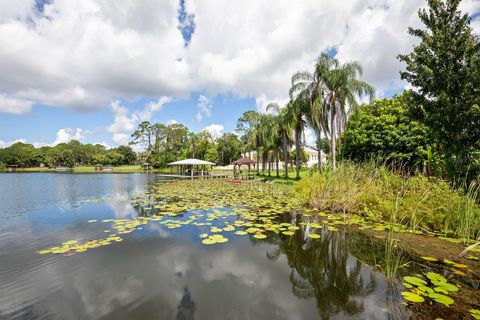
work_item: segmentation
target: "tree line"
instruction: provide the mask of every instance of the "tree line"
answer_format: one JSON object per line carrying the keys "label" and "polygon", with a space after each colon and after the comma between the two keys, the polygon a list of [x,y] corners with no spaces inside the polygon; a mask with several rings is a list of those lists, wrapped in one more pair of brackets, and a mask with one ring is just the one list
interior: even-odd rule
{"label": "tree line", "polygon": [[167,125],[160,123],[152,123],[148,121],[143,121],[138,126],[131,136],[132,140],[129,144],[141,146],[145,150],[138,155],[140,159],[158,168],[166,167],[168,163],[187,158],[197,158],[216,163],[220,165],[227,165],[238,159],[242,151],[243,145],[235,133],[224,133],[221,137],[215,138],[206,130],[196,133],[190,131],[185,125],[178,123]]}
{"label": "tree line", "polygon": [[46,146],[35,148],[32,144],[28,144],[20,142],[15,143],[8,147],[0,149],[0,166],[12,165],[16,165],[20,167],[36,167],[42,165],[50,167],[55,167],[59,166],[72,167],[78,165],[94,165],[98,164],[116,166],[133,164],[137,159],[137,154],[128,146],[121,146],[108,149],[104,146],[100,144],[83,144],[76,140],[73,140],[67,143],[61,143],[54,146]]}

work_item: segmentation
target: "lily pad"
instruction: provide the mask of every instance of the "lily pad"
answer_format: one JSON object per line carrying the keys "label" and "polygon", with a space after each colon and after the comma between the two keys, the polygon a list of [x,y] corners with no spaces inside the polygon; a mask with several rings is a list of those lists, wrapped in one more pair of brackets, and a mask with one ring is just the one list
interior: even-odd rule
{"label": "lily pad", "polygon": [[425,301],[425,299],[421,296],[412,292],[408,291],[403,291],[405,292],[401,292],[401,294],[404,298],[405,300],[416,303],[421,303]]}
{"label": "lily pad", "polygon": [[474,309],[469,310],[470,313],[473,318],[477,320],[480,320],[480,310]]}
{"label": "lily pad", "polygon": [[317,239],[322,237],[321,236],[317,234],[308,234],[308,237],[313,239]]}
{"label": "lily pad", "polygon": [[454,300],[451,298],[443,294],[437,293],[431,293],[427,295],[429,298],[437,302],[448,306],[454,303]]}
{"label": "lily pad", "polygon": [[413,285],[418,287],[419,286],[426,286],[427,284],[427,282],[419,278],[410,276],[405,276],[403,279],[407,282]]}

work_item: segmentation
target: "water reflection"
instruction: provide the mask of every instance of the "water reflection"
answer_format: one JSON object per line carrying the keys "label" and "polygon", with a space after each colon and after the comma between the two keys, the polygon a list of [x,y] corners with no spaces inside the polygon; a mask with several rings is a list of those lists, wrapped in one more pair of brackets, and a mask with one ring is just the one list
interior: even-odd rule
{"label": "water reflection", "polygon": [[195,304],[192,300],[190,292],[186,286],[184,289],[184,294],[181,299],[179,306],[177,308],[177,312],[176,319],[179,320],[194,320],[195,318],[194,313],[195,315]]}
{"label": "water reflection", "polygon": [[[71,184],[75,197],[48,213],[37,209],[43,205],[34,195],[30,198],[32,209],[25,210],[13,231],[20,230],[20,225],[31,225],[20,233],[10,231],[7,242],[0,243],[0,319],[225,319],[387,319],[388,315],[383,309],[387,306],[385,281],[383,276],[357,260],[351,252],[352,244],[357,241],[345,233],[322,230],[322,238],[313,240],[306,237],[311,228],[301,225],[302,216],[283,217],[283,222],[292,221],[302,228],[293,237],[271,234],[264,240],[229,235],[229,243],[209,247],[201,244],[196,227],[188,226],[167,231],[164,226],[152,221],[142,229],[126,236],[124,242],[96,249],[70,257],[55,255],[38,255],[33,251],[73,238],[91,239],[103,234],[103,227],[85,223],[87,219],[111,217],[115,218],[149,214],[149,210],[131,207],[128,201],[122,200],[82,204],[76,209],[72,205],[82,199],[92,197],[91,188],[95,189],[95,198],[129,194],[145,187],[150,178],[131,178],[102,175],[101,183],[92,175],[90,188],[87,178],[80,184]],[[55,181],[48,185],[38,182],[35,193],[47,187],[55,194],[51,199],[67,199],[69,194],[55,188],[65,188],[64,177],[60,177],[61,181]],[[16,215],[15,207],[23,204],[8,203],[10,214]],[[0,216],[0,223],[9,218],[7,213]]]}
{"label": "water reflection", "polygon": [[[304,299],[315,298],[320,319],[330,319],[333,315],[354,316],[359,315],[365,312],[364,298],[374,293],[377,286],[378,278],[383,281],[382,277],[376,274],[369,268],[365,266],[350,254],[349,244],[350,240],[349,235],[341,232],[331,232],[326,229],[322,230],[320,239],[311,240],[306,236],[309,231],[309,227],[303,227],[290,237],[277,236],[275,240],[277,247],[267,252],[267,258],[275,262],[281,254],[287,257],[288,265],[292,268],[289,277],[292,287],[292,292],[298,297]],[[299,217],[297,223],[301,222]],[[380,313],[385,313],[379,309]]]}

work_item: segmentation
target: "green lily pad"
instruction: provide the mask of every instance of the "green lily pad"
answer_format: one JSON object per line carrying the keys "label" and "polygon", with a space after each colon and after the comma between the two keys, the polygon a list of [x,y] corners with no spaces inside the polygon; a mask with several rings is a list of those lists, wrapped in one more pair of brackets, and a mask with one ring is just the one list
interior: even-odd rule
{"label": "green lily pad", "polygon": [[450,305],[454,303],[454,300],[451,298],[443,294],[437,293],[432,293],[428,294],[428,297],[436,302],[443,304],[447,306]]}
{"label": "green lily pad", "polygon": [[422,285],[425,286],[427,285],[426,281],[423,280],[419,278],[409,276],[405,276],[403,279],[407,282],[417,287]]}
{"label": "green lily pad", "polygon": [[321,236],[317,234],[308,234],[308,237],[313,239],[317,239],[322,237]]}
{"label": "green lily pad", "polygon": [[421,303],[425,301],[425,299],[421,296],[412,292],[408,291],[403,291],[405,292],[401,292],[401,294],[404,298],[405,300],[416,303]]}
{"label": "green lily pad", "polygon": [[290,231],[283,231],[282,234],[289,236],[291,236],[295,234],[294,232]]}
{"label": "green lily pad", "polygon": [[442,287],[436,287],[435,286],[434,291],[437,292],[444,294],[448,294],[449,292],[449,291]]}
{"label": "green lily pad", "polygon": [[202,240],[202,243],[206,245],[211,245],[216,243],[218,242],[214,239],[209,238]]}
{"label": "green lily pad", "polygon": [[437,273],[432,272],[428,272],[425,276],[433,282],[442,282],[446,283],[447,281],[443,276]]}
{"label": "green lily pad", "polygon": [[255,234],[253,237],[257,239],[263,239],[267,238],[267,235],[263,234]]}
{"label": "green lily pad", "polygon": [[460,289],[456,286],[452,284],[448,283],[441,283],[440,285],[436,284],[437,285],[442,288],[450,292],[455,292],[459,290]]}
{"label": "green lily pad", "polygon": [[430,293],[434,293],[434,290],[432,288],[425,286],[422,285],[418,286],[418,289],[423,292],[428,294]]}
{"label": "green lily pad", "polygon": [[477,320],[480,320],[480,310],[474,309],[469,310],[470,313],[473,318]]}

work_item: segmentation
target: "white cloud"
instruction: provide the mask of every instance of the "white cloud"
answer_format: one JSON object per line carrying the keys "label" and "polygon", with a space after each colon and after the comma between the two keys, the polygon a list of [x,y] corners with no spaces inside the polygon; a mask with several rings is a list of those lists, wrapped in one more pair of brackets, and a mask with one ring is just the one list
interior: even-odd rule
{"label": "white cloud", "polygon": [[267,96],[262,94],[262,95],[256,97],[255,102],[256,100],[256,107],[258,111],[258,112],[265,113],[268,111],[266,109],[269,103],[277,103],[281,108],[285,106],[288,102],[288,98],[277,98],[267,97]]}
{"label": "white cloud", "polygon": [[9,113],[20,114],[31,112],[32,102],[24,99],[21,99],[11,98],[7,96],[0,93],[0,112],[7,112]]}
{"label": "white cloud", "polygon": [[196,114],[196,121],[199,122],[203,119],[204,116],[209,117],[211,117],[212,106],[209,99],[203,95],[200,95],[198,101],[197,108],[198,110]]}
{"label": "white cloud", "polygon": [[111,105],[112,111],[114,115],[114,123],[106,128],[108,132],[112,133],[112,139],[116,144],[123,145],[128,144],[131,134],[134,130],[139,120],[138,116],[135,114],[129,116],[129,112],[128,109],[122,106],[119,101],[114,101]]}
{"label": "white cloud", "polygon": [[219,124],[212,124],[204,128],[204,132],[205,131],[209,132],[214,139],[219,137],[222,136],[224,128],[224,126]]}
{"label": "white cloud", "polygon": [[8,141],[8,142],[1,140],[0,141],[0,148],[5,148],[10,146],[18,142],[25,143],[27,143],[26,139],[20,138],[22,139],[17,139],[13,141]]}
{"label": "white cloud", "polygon": [[90,131],[81,129],[79,128],[74,129],[70,128],[63,128],[58,130],[55,141],[51,145],[54,146],[61,143],[67,143],[72,140],[76,140],[80,141],[84,139],[86,135],[87,135],[91,132]]}
{"label": "white cloud", "polygon": [[[378,94],[406,85],[398,77],[403,65],[396,58],[398,54],[409,52],[416,39],[407,34],[407,26],[419,26],[418,8],[425,5],[425,1],[369,0],[333,1],[323,0],[307,0],[299,2],[284,0],[236,0],[186,1],[187,10],[195,15],[196,28],[189,45],[185,47],[181,32],[177,29],[178,1],[117,0],[113,6],[108,0],[85,0],[81,1],[57,0],[45,5],[43,14],[34,13],[33,1],[20,0],[16,1],[0,1],[0,100],[0,112],[29,113],[32,104],[39,103],[82,110],[103,108],[116,98],[129,100],[144,97],[155,100],[164,96],[183,97],[193,91],[207,92],[209,96],[225,93],[262,99],[286,99],[291,75],[296,71],[311,68],[318,54],[327,48],[336,47],[341,61],[358,60],[365,68],[364,79],[377,87]],[[461,7],[471,13],[480,11],[480,0],[463,0]],[[478,19],[473,25],[476,32],[480,31]],[[199,114],[198,118],[206,117],[208,112]]]}
{"label": "white cloud", "polygon": [[144,110],[139,113],[139,117],[141,121],[148,121],[151,119],[152,113],[158,111],[162,110],[163,106],[167,103],[171,101],[171,97],[161,97],[158,101],[150,102],[145,106]]}
{"label": "white cloud", "polygon": [[166,122],[167,127],[168,126],[174,124],[178,124],[178,122],[174,119],[172,119]]}

